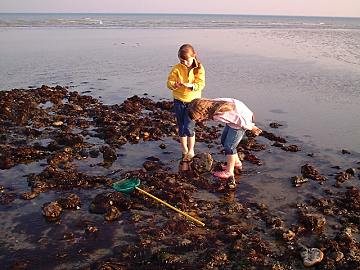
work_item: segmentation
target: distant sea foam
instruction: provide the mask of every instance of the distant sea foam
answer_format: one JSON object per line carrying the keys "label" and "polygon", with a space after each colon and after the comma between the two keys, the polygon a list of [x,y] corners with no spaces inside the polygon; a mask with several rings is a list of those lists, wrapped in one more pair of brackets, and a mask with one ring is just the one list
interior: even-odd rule
{"label": "distant sea foam", "polygon": [[249,28],[291,29],[360,29],[360,18],[320,17],[301,17],[279,16],[241,15],[222,15],[188,14],[97,14],[93,13],[89,14],[68,14],[64,13],[54,14],[8,13],[0,13],[0,27],[35,27],[88,28],[156,28],[170,28],[209,29],[217,29],[222,28],[226,29]]}

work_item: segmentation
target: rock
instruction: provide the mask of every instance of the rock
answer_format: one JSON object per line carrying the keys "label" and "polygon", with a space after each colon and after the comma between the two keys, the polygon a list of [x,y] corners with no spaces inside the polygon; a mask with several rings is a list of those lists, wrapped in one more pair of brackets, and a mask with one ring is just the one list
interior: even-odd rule
{"label": "rock", "polygon": [[88,225],[85,229],[85,233],[89,235],[89,234],[93,234],[98,232],[99,230],[98,228],[94,226]]}
{"label": "rock", "polygon": [[25,200],[29,200],[33,199],[39,195],[39,193],[37,192],[23,192],[25,193],[21,193],[20,196],[21,198]]}
{"label": "rock", "polygon": [[275,122],[273,122],[268,125],[272,128],[278,128],[283,125],[280,124]]}
{"label": "rock", "polygon": [[17,197],[15,193],[12,192],[6,193],[5,192],[0,194],[0,203],[1,205],[5,205],[9,204],[17,198],[15,197]]}
{"label": "rock", "polygon": [[148,160],[143,163],[143,168],[144,166],[145,170],[149,171],[153,171],[157,170],[161,167],[161,163],[156,161],[152,161]]}
{"label": "rock", "polygon": [[344,257],[344,254],[340,251],[338,251],[333,253],[332,252],[331,257],[337,262],[341,261]]}
{"label": "rock", "polygon": [[60,219],[60,216],[62,212],[62,208],[59,203],[55,202],[48,202],[43,205],[42,210],[43,215],[50,221],[55,221]]}
{"label": "rock", "polygon": [[95,158],[97,158],[99,156],[100,152],[98,149],[94,148],[95,149],[92,149],[89,151],[90,157]]}
{"label": "rock", "polygon": [[58,200],[58,203],[65,209],[80,209],[81,204],[80,197],[77,195],[73,193],[70,193],[63,197]]}
{"label": "rock", "polygon": [[323,252],[320,249],[316,248],[306,248],[304,247],[300,253],[301,257],[302,257],[304,266],[306,267],[310,267],[322,261],[324,256]]}
{"label": "rock", "polygon": [[118,209],[117,207],[111,206],[108,210],[104,216],[104,219],[107,221],[112,221],[116,220],[120,217],[121,213]]}
{"label": "rock", "polygon": [[158,146],[162,149],[166,149],[168,147],[163,143],[162,143]]}
{"label": "rock", "polygon": [[345,172],[352,175],[353,176],[355,176],[356,170],[357,169],[352,168],[348,168],[348,170],[347,168]]}
{"label": "rock", "polygon": [[213,164],[213,159],[210,153],[200,153],[202,154],[195,155],[192,160],[191,167],[194,170],[199,173],[203,173],[211,171]]}
{"label": "rock", "polygon": [[345,172],[342,172],[338,173],[335,177],[335,178],[337,181],[338,182],[342,183],[352,178],[352,174]]}
{"label": "rock", "polygon": [[310,164],[306,164],[301,167],[301,173],[303,177],[312,179],[320,182],[328,180],[326,178],[326,177],[320,175],[318,171],[312,166]]}
{"label": "rock", "polygon": [[325,217],[320,214],[304,213],[300,213],[300,222],[304,224],[306,228],[310,229],[312,231],[322,231],[326,223],[326,221]]}
{"label": "rock", "polygon": [[130,208],[130,204],[129,202],[122,193],[118,192],[114,192],[108,193],[109,192],[105,192],[97,195],[91,203],[90,205],[90,209],[89,209],[91,213],[102,214],[103,214],[107,213],[112,206],[116,207],[120,210],[126,210]]}
{"label": "rock", "polygon": [[296,145],[288,145],[290,146],[285,146],[281,147],[282,150],[290,152],[296,152],[301,151],[300,147]]}
{"label": "rock", "polygon": [[108,146],[102,146],[100,149],[100,150],[103,154],[103,158],[105,162],[107,161],[112,162],[116,160],[117,159],[116,152],[113,148],[111,148]]}
{"label": "rock", "polygon": [[284,147],[284,144],[276,141],[276,142],[273,143],[272,146],[279,147],[281,148]]}
{"label": "rock", "polygon": [[292,177],[291,178],[291,179],[293,183],[294,186],[297,187],[301,186],[304,183],[308,182],[310,180],[307,178],[302,177],[304,176],[294,176]]}
{"label": "rock", "polygon": [[283,239],[287,241],[290,241],[294,239],[296,235],[295,234],[293,231],[289,230],[285,232],[282,234]]}

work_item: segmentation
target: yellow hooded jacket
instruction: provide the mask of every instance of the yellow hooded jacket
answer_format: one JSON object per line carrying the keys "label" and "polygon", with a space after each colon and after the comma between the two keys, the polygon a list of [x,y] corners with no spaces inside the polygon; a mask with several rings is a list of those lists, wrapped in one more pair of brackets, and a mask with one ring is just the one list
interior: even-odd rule
{"label": "yellow hooded jacket", "polygon": [[[190,102],[196,98],[201,98],[201,93],[205,85],[205,71],[203,65],[201,65],[195,76],[194,69],[198,67],[199,65],[195,59],[195,67],[193,67],[189,70],[184,64],[179,63],[174,66],[169,74],[167,82],[167,87],[173,91],[173,98],[185,102]],[[193,83],[193,89],[188,88],[184,86],[180,87],[176,89],[172,86],[177,82],[188,83]]]}

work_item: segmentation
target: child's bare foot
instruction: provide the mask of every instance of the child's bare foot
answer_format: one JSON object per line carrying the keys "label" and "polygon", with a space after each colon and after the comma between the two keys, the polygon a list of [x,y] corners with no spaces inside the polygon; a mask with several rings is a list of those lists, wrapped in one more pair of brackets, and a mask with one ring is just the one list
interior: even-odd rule
{"label": "child's bare foot", "polygon": [[190,160],[192,160],[192,159],[195,155],[195,153],[191,151],[189,151],[187,155]]}
{"label": "child's bare foot", "polygon": [[191,161],[193,159],[194,155],[195,154],[186,153],[188,154],[183,154],[182,159],[182,161],[187,162]]}

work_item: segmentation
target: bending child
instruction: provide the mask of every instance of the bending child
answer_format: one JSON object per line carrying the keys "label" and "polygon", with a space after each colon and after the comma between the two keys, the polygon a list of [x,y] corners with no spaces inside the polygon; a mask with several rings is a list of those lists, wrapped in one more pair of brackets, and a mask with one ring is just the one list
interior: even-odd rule
{"label": "bending child", "polygon": [[189,118],[187,106],[193,99],[201,97],[201,93],[205,85],[205,71],[203,66],[199,61],[193,47],[189,44],[184,44],[179,48],[178,57],[180,62],[173,67],[168,77],[167,84],[168,88],[173,91],[174,107],[177,121],[178,131],[182,152],[183,161],[190,161],[194,156],[195,138],[195,134],[194,130],[195,126],[195,122]]}
{"label": "bending child", "polygon": [[256,127],[253,121],[253,113],[245,104],[238,100],[230,98],[206,99],[200,98],[192,101],[188,108],[190,118],[195,121],[213,120],[222,122],[226,124],[221,137],[221,142],[225,150],[227,165],[223,167],[223,171],[214,172],[213,175],[220,178],[229,178],[234,176],[234,168],[242,170],[242,164],[238,156],[236,149],[242,138],[246,130],[250,130],[255,136],[259,135],[262,131],[260,128]]}

